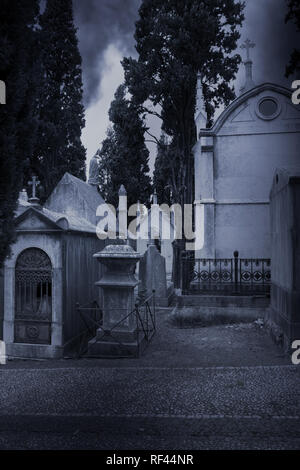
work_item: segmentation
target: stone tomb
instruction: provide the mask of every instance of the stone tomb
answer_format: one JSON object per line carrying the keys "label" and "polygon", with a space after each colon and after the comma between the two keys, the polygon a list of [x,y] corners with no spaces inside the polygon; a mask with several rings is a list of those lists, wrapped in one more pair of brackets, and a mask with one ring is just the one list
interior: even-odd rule
{"label": "stone tomb", "polygon": [[93,258],[93,254],[104,246],[104,242],[99,240],[96,235],[96,207],[104,201],[95,188],[66,173],[44,206],[39,205],[35,192],[36,181],[33,181],[33,196],[28,202],[25,191],[21,194],[15,220],[17,237],[11,248],[11,255],[4,263],[4,310],[3,339],[6,344],[6,352],[9,357],[36,358],[58,358],[75,345],[76,339],[84,327],[76,307],[77,301],[82,305],[95,300],[101,304],[100,292],[94,284],[101,276],[101,265]]}
{"label": "stone tomb", "polygon": [[94,255],[101,265],[105,265],[106,270],[100,280],[96,282],[96,286],[100,287],[103,295],[103,324],[97,331],[97,335],[89,342],[88,349],[88,356],[95,357],[111,357],[137,355],[140,345],[145,336],[138,334],[138,329],[137,320],[134,311],[135,306],[134,297],[134,289],[139,283],[134,274],[136,264],[140,258],[140,254],[135,251],[132,247],[126,244],[113,244],[107,246],[101,251]]}

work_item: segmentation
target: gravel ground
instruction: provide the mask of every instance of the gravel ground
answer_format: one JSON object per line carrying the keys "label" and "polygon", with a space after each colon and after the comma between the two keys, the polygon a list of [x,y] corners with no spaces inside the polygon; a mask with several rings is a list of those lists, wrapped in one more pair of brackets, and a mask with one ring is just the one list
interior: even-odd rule
{"label": "gravel ground", "polygon": [[70,359],[66,360],[26,361],[18,360],[10,361],[4,368],[53,368],[66,367],[135,367],[139,368],[147,366],[160,367],[199,367],[232,366],[273,365],[291,364],[290,358],[283,355],[282,351],[272,341],[264,328],[254,322],[229,325],[214,326],[202,328],[177,328],[171,325],[170,318],[172,314],[172,309],[162,309],[157,312],[157,329],[156,334],[143,356],[138,359],[133,358],[127,359],[88,359],[82,358],[78,360]]}

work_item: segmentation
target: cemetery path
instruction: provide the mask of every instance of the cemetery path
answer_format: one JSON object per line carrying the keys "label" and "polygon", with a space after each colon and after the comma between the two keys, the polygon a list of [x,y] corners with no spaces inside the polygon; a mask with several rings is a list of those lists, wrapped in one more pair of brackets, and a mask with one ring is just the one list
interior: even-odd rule
{"label": "cemetery path", "polygon": [[171,328],[168,322],[168,311],[163,311],[159,323],[159,328],[155,339],[142,359],[104,360],[70,360],[38,362],[16,361],[0,367],[0,449],[257,449],[300,449],[300,367],[291,365],[289,358],[285,358],[269,339],[264,330],[255,324],[224,326],[186,330]]}
{"label": "cemetery path", "polygon": [[300,449],[300,405],[299,388],[300,370],[298,366],[266,366],[262,367],[187,368],[93,368],[4,370],[0,372],[0,448],[118,449],[212,449],[240,448],[253,449]]}
{"label": "cemetery path", "polygon": [[204,327],[198,328],[178,328],[172,325],[171,319],[172,315],[172,308],[158,310],[156,315],[157,331],[152,341],[146,351],[140,358],[106,359],[82,359],[26,361],[15,360],[8,363],[4,369],[45,368],[49,369],[56,368],[66,368],[73,367],[77,368],[96,367],[133,367],[137,368],[144,367],[200,367],[233,366],[282,365],[292,364],[290,358],[284,355],[281,349],[275,345],[263,327],[255,322]]}

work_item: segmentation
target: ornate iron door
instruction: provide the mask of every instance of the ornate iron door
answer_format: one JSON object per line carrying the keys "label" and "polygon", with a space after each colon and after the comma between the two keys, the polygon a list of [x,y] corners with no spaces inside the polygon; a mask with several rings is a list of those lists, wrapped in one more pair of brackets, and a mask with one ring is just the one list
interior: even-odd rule
{"label": "ornate iron door", "polygon": [[23,251],[19,256],[17,260],[15,272],[15,342],[20,343],[43,344],[51,344],[52,299],[52,267],[51,262],[47,254],[42,250],[35,248],[30,248]]}

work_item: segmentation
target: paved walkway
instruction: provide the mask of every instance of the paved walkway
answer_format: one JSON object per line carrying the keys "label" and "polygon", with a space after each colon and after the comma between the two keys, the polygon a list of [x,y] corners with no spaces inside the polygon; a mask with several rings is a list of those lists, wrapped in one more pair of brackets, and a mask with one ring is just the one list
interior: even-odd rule
{"label": "paved walkway", "polygon": [[16,361],[0,368],[0,448],[103,449],[300,449],[300,367],[291,365],[289,358],[283,357],[280,350],[270,341],[264,330],[255,324],[216,327],[187,330],[176,329],[169,326],[169,311],[165,310],[160,315],[158,334],[145,355],[140,359],[126,360],[69,360],[38,362]]}

